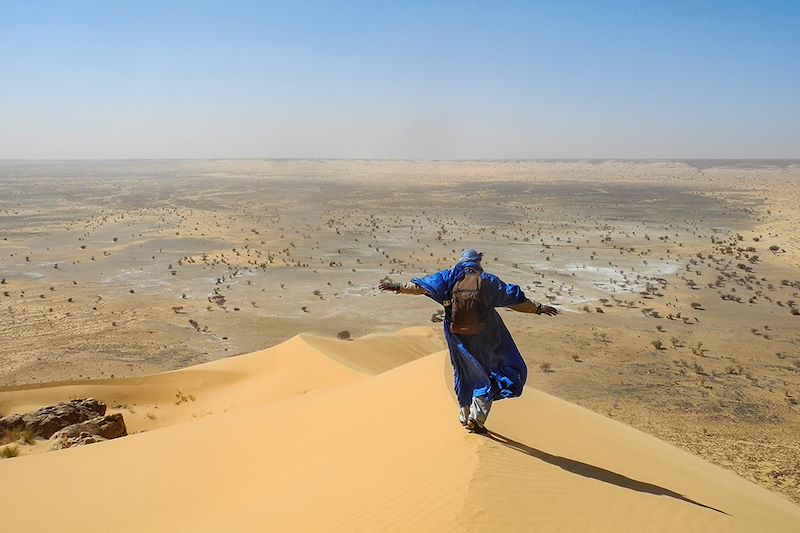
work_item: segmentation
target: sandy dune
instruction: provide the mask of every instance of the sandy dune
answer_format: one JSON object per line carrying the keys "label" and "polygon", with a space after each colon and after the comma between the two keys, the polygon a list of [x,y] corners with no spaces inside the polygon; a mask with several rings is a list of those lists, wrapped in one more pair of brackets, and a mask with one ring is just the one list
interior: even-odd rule
{"label": "sandy dune", "polygon": [[301,335],[268,350],[147,377],[0,390],[3,411],[19,411],[77,396],[96,396],[125,414],[130,430],[141,433],[86,447],[24,456],[0,461],[0,478],[6,488],[3,505],[4,530],[165,531],[797,531],[800,508],[754,484],[639,431],[531,388],[521,399],[499,403],[491,419],[492,437],[469,435],[457,424],[447,354],[428,328],[420,328],[348,342]]}
{"label": "sandy dune", "polygon": [[[206,378],[195,365],[274,346],[304,332],[330,337],[363,335],[431,323],[441,308],[427,298],[397,298],[374,290],[383,277],[399,282],[451,266],[465,247],[485,251],[486,269],[564,312],[555,320],[540,320],[516,313],[503,314],[531,370],[532,386],[662,439],[800,503],[800,328],[800,232],[794,231],[800,212],[800,166],[797,161],[225,161],[0,162],[0,387],[107,378],[139,378],[182,368],[196,368],[147,404],[121,394],[114,398],[135,430],[159,427],[227,408],[197,388]],[[342,356],[337,343],[305,336],[305,340],[340,363],[344,357],[356,374],[390,369],[403,342],[397,342],[385,360],[367,348],[357,359],[351,342]],[[125,391],[144,394],[131,380]],[[165,408],[185,396],[177,411]],[[244,386],[236,373],[225,376]]]}

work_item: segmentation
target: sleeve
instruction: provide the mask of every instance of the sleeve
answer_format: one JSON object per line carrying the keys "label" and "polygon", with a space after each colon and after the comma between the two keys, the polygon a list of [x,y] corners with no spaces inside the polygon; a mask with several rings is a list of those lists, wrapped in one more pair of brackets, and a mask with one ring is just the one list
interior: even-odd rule
{"label": "sleeve", "polygon": [[401,287],[396,291],[400,294],[419,295],[426,294],[426,291],[413,282],[408,282],[400,286]]}
{"label": "sleeve", "polygon": [[449,292],[451,272],[447,269],[422,278],[413,278],[410,282],[423,290],[424,294],[441,304],[450,298]]}
{"label": "sleeve", "polygon": [[526,300],[521,303],[510,306],[511,309],[515,311],[524,313],[541,314],[541,304],[538,303],[526,298]]}
{"label": "sleeve", "polygon": [[520,304],[526,301],[527,299],[522,289],[517,285],[511,284],[507,284],[492,274],[484,274],[483,277],[490,287],[488,299],[493,307],[509,307]]}

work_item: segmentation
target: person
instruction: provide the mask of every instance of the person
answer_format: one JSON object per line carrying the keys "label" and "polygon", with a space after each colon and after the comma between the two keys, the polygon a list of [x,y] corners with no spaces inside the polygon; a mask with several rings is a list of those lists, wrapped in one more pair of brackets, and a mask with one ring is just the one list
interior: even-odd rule
{"label": "person", "polygon": [[[454,372],[454,385],[460,408],[459,421],[471,433],[486,433],[485,424],[494,401],[521,395],[527,376],[527,368],[509,332],[495,308],[506,307],[518,312],[555,316],[558,312],[554,307],[537,303],[527,298],[519,286],[505,283],[498,277],[483,270],[481,263],[483,254],[473,249],[463,250],[460,260],[452,268],[402,284],[386,281],[379,283],[379,290],[409,295],[426,295],[445,307],[444,331]],[[470,273],[480,278],[480,297],[484,308],[482,329],[476,334],[459,334],[453,332],[452,321],[453,293],[455,285]]]}

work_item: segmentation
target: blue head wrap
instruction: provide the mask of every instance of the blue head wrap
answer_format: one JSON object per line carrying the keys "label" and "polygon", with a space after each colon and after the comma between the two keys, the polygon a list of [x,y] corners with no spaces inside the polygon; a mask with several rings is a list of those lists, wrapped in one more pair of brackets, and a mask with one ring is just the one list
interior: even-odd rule
{"label": "blue head wrap", "polygon": [[465,249],[462,253],[460,260],[462,262],[480,263],[482,259],[483,254],[473,249]]}

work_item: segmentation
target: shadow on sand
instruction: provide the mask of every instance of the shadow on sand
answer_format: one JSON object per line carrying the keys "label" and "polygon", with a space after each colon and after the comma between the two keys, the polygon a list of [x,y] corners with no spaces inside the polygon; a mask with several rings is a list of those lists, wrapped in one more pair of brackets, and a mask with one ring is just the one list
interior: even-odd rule
{"label": "shadow on sand", "polygon": [[723,511],[696,501],[670,490],[657,485],[639,481],[605,469],[575,460],[559,456],[553,455],[521,443],[500,434],[489,431],[486,436],[502,445],[526,454],[575,474],[639,492],[662,496],[666,496],[730,516],[729,514]]}

